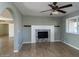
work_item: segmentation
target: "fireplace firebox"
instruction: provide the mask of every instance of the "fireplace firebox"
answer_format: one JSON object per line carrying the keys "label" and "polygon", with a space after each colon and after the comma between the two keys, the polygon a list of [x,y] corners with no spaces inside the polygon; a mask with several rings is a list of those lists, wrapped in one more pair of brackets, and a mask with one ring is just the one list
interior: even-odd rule
{"label": "fireplace firebox", "polygon": [[38,32],[38,39],[48,38],[48,31],[40,31],[42,32]]}

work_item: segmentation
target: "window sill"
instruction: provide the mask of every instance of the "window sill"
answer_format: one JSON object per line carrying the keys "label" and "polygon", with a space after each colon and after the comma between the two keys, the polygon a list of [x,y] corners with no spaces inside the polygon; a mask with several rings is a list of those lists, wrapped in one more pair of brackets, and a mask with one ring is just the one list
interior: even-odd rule
{"label": "window sill", "polygon": [[68,34],[79,35],[79,33],[71,33],[65,32]]}

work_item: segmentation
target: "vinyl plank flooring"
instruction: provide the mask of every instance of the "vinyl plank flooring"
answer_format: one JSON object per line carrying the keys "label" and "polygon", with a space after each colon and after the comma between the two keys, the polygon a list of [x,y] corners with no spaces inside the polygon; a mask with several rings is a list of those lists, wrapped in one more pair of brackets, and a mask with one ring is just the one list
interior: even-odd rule
{"label": "vinyl plank flooring", "polygon": [[46,42],[31,44],[32,43],[27,44],[23,44],[22,48],[21,49],[18,53],[14,53],[13,50],[13,40],[8,37],[9,36],[4,36],[6,37],[0,37],[0,57],[79,57],[79,50],[77,50],[61,42],[55,42],[49,43],[51,42]]}
{"label": "vinyl plank flooring", "polygon": [[[49,43],[45,42],[47,43],[43,43],[29,44],[24,44],[19,55],[19,52],[17,56],[26,56],[31,57],[29,56],[36,57],[78,57],[79,55],[79,51],[71,47],[70,47],[67,45],[63,43],[59,42],[51,43]],[[21,53],[22,53],[22,54],[21,55]]]}

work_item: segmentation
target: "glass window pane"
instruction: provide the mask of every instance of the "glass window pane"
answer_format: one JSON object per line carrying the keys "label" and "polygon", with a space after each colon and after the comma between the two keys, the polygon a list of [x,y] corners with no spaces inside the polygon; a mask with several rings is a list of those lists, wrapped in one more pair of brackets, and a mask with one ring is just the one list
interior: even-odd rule
{"label": "glass window pane", "polygon": [[[67,32],[72,33],[77,33],[77,25],[78,23],[76,18],[72,19],[68,19],[66,22],[66,26]],[[78,29],[79,29],[79,28],[78,27]]]}

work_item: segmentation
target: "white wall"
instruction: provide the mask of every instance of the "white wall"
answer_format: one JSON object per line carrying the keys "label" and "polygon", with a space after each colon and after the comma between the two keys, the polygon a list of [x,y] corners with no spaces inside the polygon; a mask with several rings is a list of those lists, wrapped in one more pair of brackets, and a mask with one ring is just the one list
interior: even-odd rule
{"label": "white wall", "polygon": [[[26,25],[61,25],[61,18],[57,18],[49,17],[41,17],[35,16],[37,17],[33,16],[24,16],[23,19],[23,26]],[[31,42],[31,27],[23,27],[23,42]],[[59,38],[59,40],[60,40],[60,39]]]}

